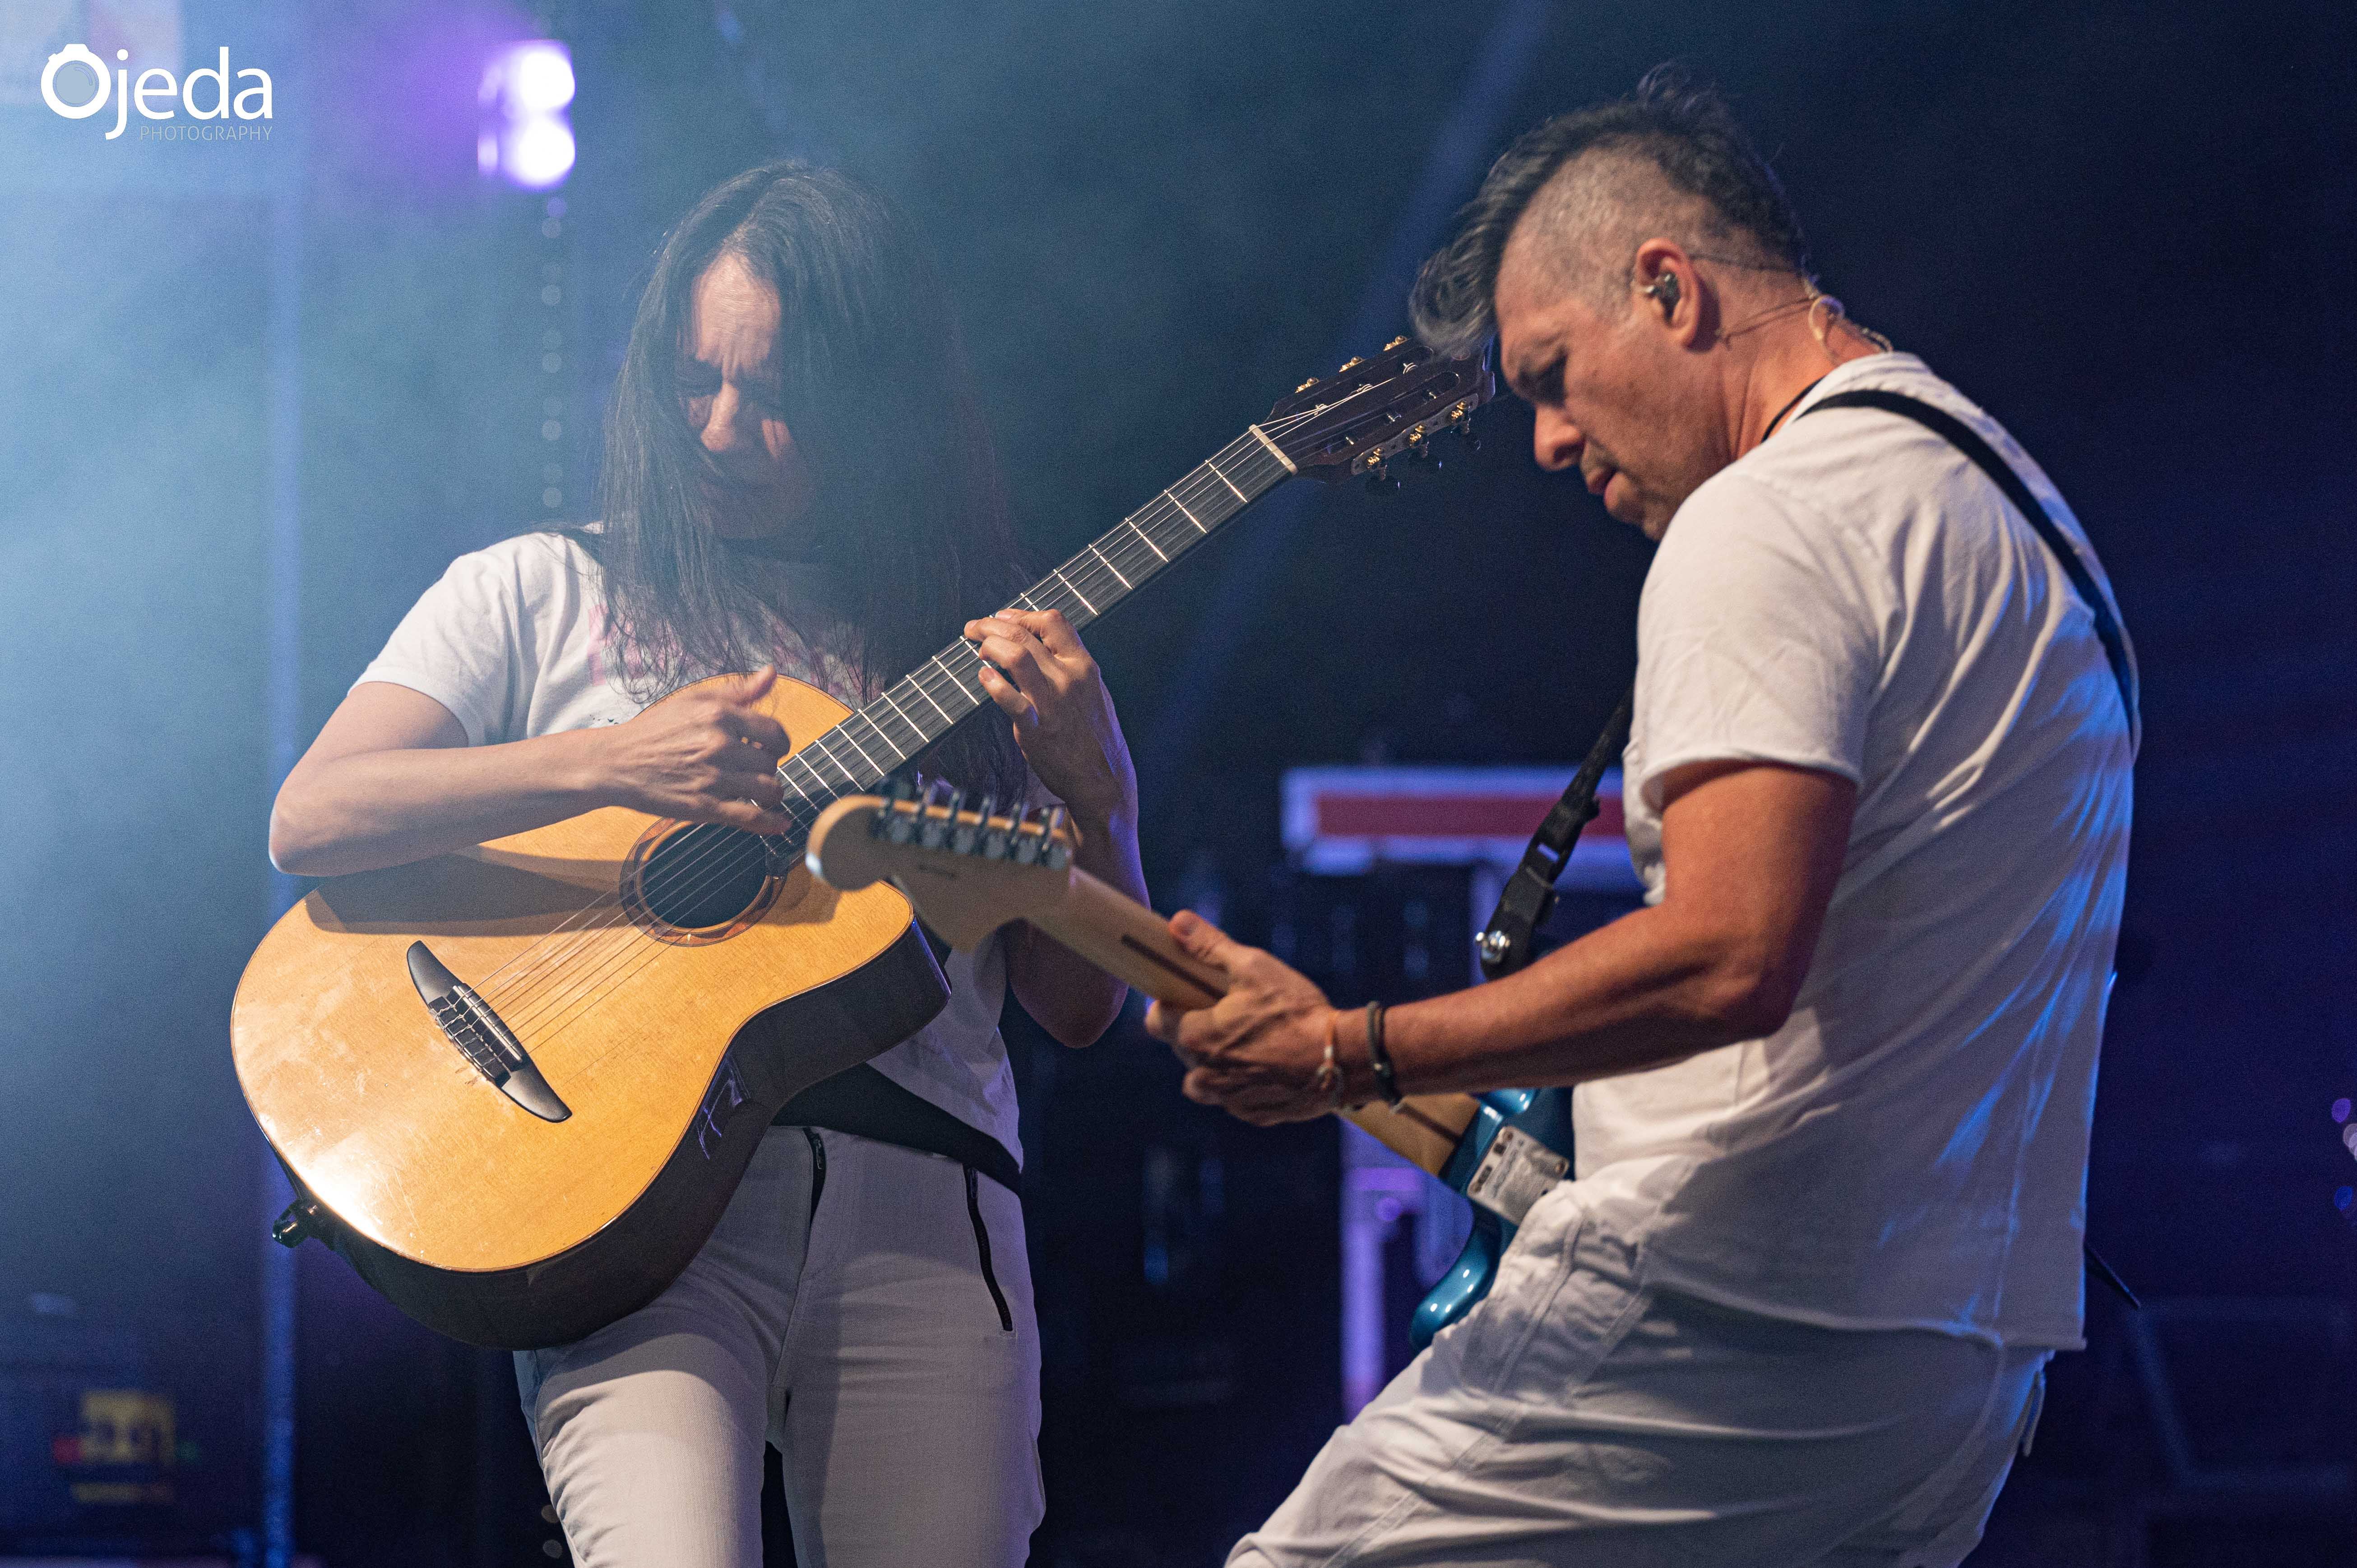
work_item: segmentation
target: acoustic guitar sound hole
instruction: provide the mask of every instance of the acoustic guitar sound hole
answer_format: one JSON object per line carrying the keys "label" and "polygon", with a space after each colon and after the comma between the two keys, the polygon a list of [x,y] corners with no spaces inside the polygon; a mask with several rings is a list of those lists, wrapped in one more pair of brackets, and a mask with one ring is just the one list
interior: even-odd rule
{"label": "acoustic guitar sound hole", "polygon": [[634,849],[625,881],[626,899],[637,919],[667,940],[719,940],[758,919],[774,899],[779,881],[770,875],[768,843],[762,836],[725,826],[663,823],[650,831]]}

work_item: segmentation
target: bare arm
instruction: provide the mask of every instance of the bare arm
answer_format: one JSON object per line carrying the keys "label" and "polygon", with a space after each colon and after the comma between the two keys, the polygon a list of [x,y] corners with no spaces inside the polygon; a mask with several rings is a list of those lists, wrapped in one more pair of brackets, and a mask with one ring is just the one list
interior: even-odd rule
{"label": "bare arm", "polygon": [[[1073,1047],[1094,1044],[1117,1018],[1127,995],[1126,986],[1027,923],[1017,923],[1010,933],[1009,982],[1022,1005],[1060,1043]],[[1147,897],[1134,817],[1084,817],[1075,812],[1073,821],[1082,838],[1075,864],[1143,903]]]}
{"label": "bare arm", "polygon": [[753,706],[775,681],[767,671],[717,689],[693,689],[656,704],[626,724],[492,746],[468,746],[460,722],[435,699],[397,684],[364,682],[343,701],[283,785],[273,812],[269,843],[274,864],[298,875],[334,875],[404,864],[548,824],[599,806],[620,805],[682,820],[726,823],[768,833],[786,831],[774,769],[788,743],[781,728]]}
{"label": "bare arm", "polygon": [[[1109,693],[1092,658],[1060,613],[1008,611],[967,624],[966,631],[988,660],[981,678],[985,691],[1012,720],[1018,743],[1043,785],[1067,804],[1082,839],[1077,864],[1143,903],[1147,897],[1136,836],[1137,799],[1134,770]],[[1025,923],[1010,932],[1008,983],[1026,1009],[1059,1043],[1076,1047],[1092,1044],[1112,1026],[1126,998],[1126,986]]]}
{"label": "bare arm", "polygon": [[[1846,848],[1856,787],[1835,775],[1770,765],[1709,763],[1680,769],[1667,779],[1663,822],[1664,897],[1502,981],[1388,1011],[1385,1036],[1403,1090],[1421,1092],[1568,1084],[1665,1065],[1704,1050],[1774,1032],[1788,1015],[1809,966]],[[1239,944],[1185,915],[1172,928],[1199,955],[1228,970],[1232,988],[1217,1006],[1192,1014],[1155,1006],[1147,1026],[1190,1064],[1186,1092],[1258,1123],[1303,1119],[1331,1109],[1314,1083],[1327,1039],[1337,1038],[1351,1102],[1374,1096],[1359,1014],[1338,1014],[1306,979],[1266,954]]]}

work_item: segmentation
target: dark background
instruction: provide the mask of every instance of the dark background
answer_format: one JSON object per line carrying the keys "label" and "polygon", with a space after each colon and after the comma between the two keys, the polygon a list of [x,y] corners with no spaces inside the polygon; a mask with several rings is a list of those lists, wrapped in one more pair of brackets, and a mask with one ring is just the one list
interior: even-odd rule
{"label": "dark background", "polygon": [[[453,555],[542,519],[584,516],[601,400],[662,228],[713,182],[784,150],[841,162],[900,197],[931,231],[958,299],[1032,559],[1058,560],[1218,446],[1299,381],[1400,328],[1399,271],[1511,133],[1679,58],[1726,90],[1789,184],[1828,289],[2003,419],[2070,497],[2110,571],[2144,667],[2146,730],[2127,914],[2089,1184],[2092,1234],[2147,1296],[2352,1302],[2353,1239],[2334,1203],[2353,1175],[2327,1107],[2357,1085],[2357,823],[2351,261],[2357,245],[2348,5],[1726,5],[1075,4],[511,7],[440,0],[331,14],[188,0],[190,57],[225,38],[279,75],[280,156],[301,155],[301,736],[306,741],[405,607]],[[118,1336],[178,1380],[195,1501],[145,1526],[199,1539],[250,1520],[261,1158],[227,1064],[226,1002],[265,917],[269,208],[239,147],[92,146],[91,126],[0,103],[0,628],[5,1046],[0,1051],[0,1325]],[[1286,900],[1275,792],[1286,766],[1364,759],[1548,762],[1578,754],[1627,679],[1645,543],[1528,459],[1526,411],[1493,408],[1477,459],[1388,499],[1348,489],[1270,503],[1092,635],[1142,764],[1148,875],[1164,907],[1217,899],[1238,933],[1264,939]],[[1063,1057],[1010,1019],[1025,1101],[1032,1236],[1048,1359],[1046,1563],[1205,1563],[1281,1496],[1336,1417],[1331,1129],[1257,1134],[1181,1102],[1168,1058],[1128,1023],[1090,1055]],[[414,1330],[315,1248],[304,1259],[300,1539],[333,1563],[523,1561],[545,1536],[503,1362]],[[2155,1472],[2121,1314],[2091,1299],[2091,1354],[2059,1362],[2049,1434],[2007,1495],[1985,1561],[2085,1561]],[[2329,1337],[2196,1316],[2174,1355],[2219,1380],[2205,1440],[2327,1459],[2344,1428],[2302,1403],[2346,1375]],[[582,152],[552,237],[547,201],[477,179],[473,91],[485,46],[542,33],[572,44]],[[1149,1168],[1198,1183],[1210,1159],[1226,1197],[1185,1263],[1154,1287],[1141,1274]],[[2176,1537],[2184,1562],[2348,1562],[2345,1530],[2250,1520]],[[1493,29],[1527,24],[1523,43],[1484,75]]]}

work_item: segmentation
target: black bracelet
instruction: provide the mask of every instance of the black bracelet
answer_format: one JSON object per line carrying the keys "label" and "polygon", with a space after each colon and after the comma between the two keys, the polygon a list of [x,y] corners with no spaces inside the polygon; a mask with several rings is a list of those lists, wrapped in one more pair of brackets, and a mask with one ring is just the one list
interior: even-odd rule
{"label": "black bracelet", "polygon": [[1397,1108],[1402,1104],[1403,1097],[1396,1085],[1394,1069],[1384,1042],[1383,1020],[1384,1009],[1381,1002],[1370,1002],[1367,1006],[1367,1044],[1370,1066],[1380,1093],[1388,1106]]}

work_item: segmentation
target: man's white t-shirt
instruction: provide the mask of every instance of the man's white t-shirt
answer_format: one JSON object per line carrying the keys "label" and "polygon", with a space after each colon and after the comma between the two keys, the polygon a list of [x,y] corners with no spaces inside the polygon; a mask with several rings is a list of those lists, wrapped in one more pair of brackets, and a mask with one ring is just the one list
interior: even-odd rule
{"label": "man's white t-shirt", "polygon": [[[434,698],[460,721],[470,745],[498,744],[627,721],[641,711],[618,662],[618,644],[608,636],[597,564],[576,542],[559,534],[518,536],[458,558],[408,613],[359,681],[399,684]],[[952,952],[942,966],[952,992],[943,1012],[917,1035],[872,1059],[888,1079],[998,1140],[1020,1162],[1015,1085],[998,1024],[1006,982],[1004,945],[996,933],[973,952]],[[858,683],[854,667],[836,651],[840,639],[808,633],[802,644],[764,652],[759,660],[856,707]]]}
{"label": "man's white t-shirt", "polygon": [[1651,1283],[1761,1313],[1841,1327],[1935,1329],[2030,1347],[2080,1346],[2084,1178],[2099,1038],[2126,880],[2135,737],[2090,615],[2050,551],[1983,472],[1953,446],[1908,418],[1866,408],[1809,409],[1840,391],[1881,388],[1930,403],[1975,429],[2022,476],[2109,596],[2109,585],[2059,493],[1996,423],[1909,354],[1851,360],[1824,378],[1774,435],[1697,489],[1668,527],[1641,593],[1635,712],[1624,768],[1628,839],[1652,902],[1663,895],[1660,815],[1664,775],[1684,764],[1734,758],[1823,769],[1858,786],[1846,854],[1813,961],[1789,1019],[1775,1034],[1576,1090],[1578,1178],[1597,1222],[1630,1239]]}

